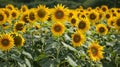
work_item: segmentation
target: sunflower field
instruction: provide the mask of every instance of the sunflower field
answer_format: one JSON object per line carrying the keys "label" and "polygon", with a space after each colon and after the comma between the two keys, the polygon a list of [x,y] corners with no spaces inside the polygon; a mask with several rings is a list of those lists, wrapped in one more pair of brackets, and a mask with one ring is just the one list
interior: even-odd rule
{"label": "sunflower field", "polygon": [[90,7],[86,8],[86,9],[81,6],[77,8],[73,9],[71,9],[62,4],[58,4],[51,8],[49,8],[45,5],[40,4],[34,8],[28,8],[28,6],[27,5],[23,5],[19,8],[11,4],[7,4],[4,8],[0,8],[0,67],[120,67],[120,8],[108,8],[108,6],[104,5],[97,7],[94,8]]}

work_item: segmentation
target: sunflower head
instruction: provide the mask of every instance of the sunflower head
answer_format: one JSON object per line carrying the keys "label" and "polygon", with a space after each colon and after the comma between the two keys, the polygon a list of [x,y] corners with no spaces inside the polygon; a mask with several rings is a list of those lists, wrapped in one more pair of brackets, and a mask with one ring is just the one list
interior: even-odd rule
{"label": "sunflower head", "polygon": [[8,29],[11,25],[11,21],[7,21],[3,24],[2,25],[3,30],[4,29]]}
{"label": "sunflower head", "polygon": [[105,19],[107,20],[111,18],[112,18],[112,14],[110,12],[106,12],[108,13],[105,13]]}
{"label": "sunflower head", "polygon": [[2,34],[0,38],[0,49],[3,51],[9,51],[12,47],[13,49],[14,43],[13,37],[10,36],[10,34]]}
{"label": "sunflower head", "polygon": [[107,23],[109,27],[113,27],[114,26],[115,18],[110,18],[107,22]]}
{"label": "sunflower head", "polygon": [[3,11],[1,12],[0,13],[0,25],[4,23],[5,23],[5,22],[7,19],[7,17]]}
{"label": "sunflower head", "polygon": [[64,6],[62,4],[58,4],[57,7],[56,5],[52,12],[52,16],[51,14],[52,18],[52,19],[55,23],[56,21],[65,22],[66,21],[68,17],[68,13],[69,13],[66,7],[65,9]]}
{"label": "sunflower head", "polygon": [[96,27],[96,31],[100,34],[105,35],[108,33],[108,28],[103,24],[98,24]]}
{"label": "sunflower head", "polygon": [[28,20],[30,23],[34,23],[36,20],[37,19],[35,11],[32,9],[31,9],[28,14]]}
{"label": "sunflower head", "polygon": [[102,11],[104,12],[108,11],[108,6],[104,5],[102,5],[101,8]]}
{"label": "sunflower head", "polygon": [[65,28],[64,24],[60,23],[61,22],[57,22],[53,24],[51,28],[51,32],[52,32],[54,36],[60,36],[65,32]]}
{"label": "sunflower head", "polygon": [[14,8],[15,7],[11,4],[7,4],[5,7],[10,10],[13,10]]}
{"label": "sunflower head", "polygon": [[77,26],[79,31],[80,30],[83,32],[87,32],[85,31],[89,30],[90,26],[90,24],[89,20],[85,19],[81,19],[78,23]]}
{"label": "sunflower head", "polygon": [[17,19],[19,15],[19,14],[18,10],[13,9],[11,12],[12,19]]}
{"label": "sunflower head", "polygon": [[78,21],[78,18],[76,16],[72,16],[69,20],[69,21],[73,27],[77,25]]}
{"label": "sunflower head", "polygon": [[94,23],[98,21],[99,17],[99,16],[98,12],[92,11],[90,12],[88,17],[90,21]]}
{"label": "sunflower head", "polygon": [[22,35],[21,34],[13,33],[14,34],[10,34],[14,37],[14,42],[15,46],[19,47],[17,46],[23,46],[25,41]]}
{"label": "sunflower head", "polygon": [[28,10],[28,6],[26,5],[22,5],[20,10],[22,11],[20,12],[26,12]]}
{"label": "sunflower head", "polygon": [[29,23],[28,16],[28,12],[26,12],[28,11],[24,12],[20,18],[20,21],[22,21],[26,23]]}
{"label": "sunflower head", "polygon": [[20,32],[25,32],[26,28],[24,22],[20,21],[22,22],[16,22],[14,25],[14,30],[15,32],[22,31]]}
{"label": "sunflower head", "polygon": [[104,54],[103,49],[104,49],[102,45],[101,47],[98,43],[99,42],[91,42],[93,43],[89,46],[88,50],[88,54],[89,54],[91,60],[96,61],[100,61],[103,57],[103,52]]}
{"label": "sunflower head", "polygon": [[114,25],[116,29],[120,29],[120,17],[117,17],[115,20]]}
{"label": "sunflower head", "polygon": [[6,16],[8,19],[8,21],[11,17],[11,11],[8,9],[3,9],[3,11],[6,15]]}
{"label": "sunflower head", "polygon": [[[45,5],[39,5],[36,11],[36,15],[37,15],[37,17],[41,22],[45,22],[49,18],[49,15],[51,11],[50,11],[51,10],[46,7]],[[49,11],[50,11],[50,12]]]}
{"label": "sunflower head", "polygon": [[77,31],[73,34],[72,35],[72,43],[74,47],[81,46],[82,46],[85,41],[86,40],[84,35],[82,35],[84,34],[80,32],[82,31]]}

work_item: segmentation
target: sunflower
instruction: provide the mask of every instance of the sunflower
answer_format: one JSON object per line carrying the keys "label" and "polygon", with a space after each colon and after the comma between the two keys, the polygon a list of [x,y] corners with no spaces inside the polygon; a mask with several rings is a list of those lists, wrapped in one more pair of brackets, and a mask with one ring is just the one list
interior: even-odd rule
{"label": "sunflower", "polygon": [[86,18],[87,14],[86,16],[86,12],[82,12],[81,14],[80,12],[79,19],[81,19]]}
{"label": "sunflower", "polygon": [[115,11],[118,11],[116,12],[120,14],[120,8],[119,8]]}
{"label": "sunflower", "polygon": [[90,26],[90,24],[89,20],[85,19],[81,19],[78,23],[77,25],[78,29],[79,30],[83,32],[87,32],[85,31],[89,30]]}
{"label": "sunflower", "polygon": [[78,18],[76,16],[72,16],[69,20],[69,21],[74,28],[76,26],[78,22]]}
{"label": "sunflower", "polygon": [[19,47],[17,46],[23,46],[25,41],[25,40],[21,34],[13,33],[12,35],[14,38],[14,42],[15,46]]}
{"label": "sunflower", "polygon": [[102,5],[101,8],[102,11],[104,12],[108,11],[108,6],[104,5]]}
{"label": "sunflower", "polygon": [[13,9],[11,12],[12,19],[17,19],[19,15],[19,14],[18,10]]}
{"label": "sunflower", "polygon": [[72,18],[70,17],[75,16],[77,17],[78,12],[75,10],[69,9],[68,12],[68,18]]}
{"label": "sunflower", "polygon": [[112,18],[112,16],[111,12],[106,12],[104,18],[104,19],[108,20],[108,19]]}
{"label": "sunflower", "polygon": [[43,22],[47,21],[48,17],[49,19],[50,11],[49,13],[50,10],[44,5],[39,5],[36,11],[36,14],[39,21]]}
{"label": "sunflower", "polygon": [[106,35],[108,32],[108,28],[103,24],[98,24],[96,27],[96,31],[100,34]]}
{"label": "sunflower", "polygon": [[5,22],[7,18],[7,17],[4,12],[1,11],[0,14],[0,25],[4,23],[5,23]]}
{"label": "sunflower", "polygon": [[14,8],[14,6],[12,4],[8,4],[4,7],[10,10],[13,10]]}
{"label": "sunflower", "polygon": [[14,47],[14,42],[13,37],[10,36],[10,34],[3,34],[2,36],[1,34],[0,41],[0,49],[3,51],[8,51],[12,48]]}
{"label": "sunflower", "polygon": [[25,32],[26,28],[24,22],[20,21],[22,22],[16,22],[14,25],[14,32],[19,32],[17,31]]}
{"label": "sunflower", "polygon": [[57,22],[53,24],[51,28],[51,32],[52,32],[54,36],[60,36],[65,32],[65,28],[64,24],[60,23],[61,22]]}
{"label": "sunflower", "polygon": [[51,16],[53,21],[56,22],[56,21],[63,22],[67,21],[68,16],[68,12],[67,8],[63,8],[65,7],[61,4],[59,4],[56,6],[55,7],[52,12],[52,15]]}
{"label": "sunflower", "polygon": [[22,13],[27,11],[28,10],[29,10],[27,5],[22,5],[20,9],[20,10]]}
{"label": "sunflower", "polygon": [[28,16],[28,11],[27,11],[23,13],[20,18],[20,21],[22,21],[26,23],[29,23]]}
{"label": "sunflower", "polygon": [[88,51],[87,51],[89,55],[91,60],[94,61],[100,61],[103,57],[103,55],[104,51],[103,53],[104,47],[99,45],[98,42],[91,42],[93,43],[89,46]]}
{"label": "sunflower", "polygon": [[88,16],[88,18],[90,21],[90,22],[94,23],[93,24],[97,22],[99,18],[99,14],[93,10],[93,11],[90,12]]}
{"label": "sunflower", "polygon": [[85,40],[85,36],[80,32],[82,31],[77,31],[73,34],[72,35],[72,43],[74,47],[81,46],[82,46],[86,39]]}
{"label": "sunflower", "polygon": [[3,11],[6,15],[8,20],[12,19],[11,18],[11,11],[8,9],[3,9]]}
{"label": "sunflower", "polygon": [[87,10],[88,11],[90,12],[92,9],[92,7],[88,7]]}
{"label": "sunflower", "polygon": [[107,22],[107,23],[109,27],[113,27],[115,25],[113,25],[115,21],[115,18],[110,18]]}
{"label": "sunflower", "polygon": [[113,25],[114,25],[116,29],[120,29],[120,16],[116,18]]}
{"label": "sunflower", "polygon": [[35,11],[33,10],[35,9],[31,9],[28,14],[28,21],[31,23],[33,23],[37,20]]}

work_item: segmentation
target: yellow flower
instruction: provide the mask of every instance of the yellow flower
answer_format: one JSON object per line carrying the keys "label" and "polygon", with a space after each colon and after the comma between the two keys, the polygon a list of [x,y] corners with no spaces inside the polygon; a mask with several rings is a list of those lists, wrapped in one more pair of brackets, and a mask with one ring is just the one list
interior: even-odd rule
{"label": "yellow flower", "polygon": [[44,22],[48,20],[46,19],[48,19],[50,14],[50,10],[44,5],[39,5],[36,11],[36,14],[39,21]]}
{"label": "yellow flower", "polygon": [[63,7],[62,4],[58,4],[57,7],[56,5],[52,12],[51,18],[54,22],[59,21],[59,22],[63,22],[67,21],[68,15],[68,11],[65,7],[64,9],[64,5]]}
{"label": "yellow flower", "polygon": [[69,21],[74,28],[76,26],[78,22],[78,18],[75,16],[71,16],[73,17],[69,18]]}
{"label": "yellow flower", "polygon": [[101,8],[102,11],[104,12],[108,11],[108,6],[106,5],[102,5]]}
{"label": "yellow flower", "polygon": [[53,24],[51,28],[51,32],[52,32],[54,36],[60,36],[65,32],[65,28],[64,24],[60,23],[61,22],[57,22]]}
{"label": "yellow flower", "polygon": [[0,25],[4,23],[5,23],[5,22],[7,19],[7,17],[3,11],[1,11],[0,14]]}
{"label": "yellow flower", "polygon": [[11,18],[11,11],[8,9],[3,9],[3,11],[6,15],[8,20],[12,19]]}
{"label": "yellow flower", "polygon": [[83,44],[86,40],[84,35],[82,35],[84,34],[80,32],[82,31],[77,31],[73,34],[72,35],[72,43],[74,47],[80,46],[84,45]]}
{"label": "yellow flower", "polygon": [[100,34],[105,35],[108,33],[108,28],[103,24],[98,24],[96,27],[96,31]]}
{"label": "yellow flower", "polygon": [[79,30],[83,32],[87,32],[85,31],[89,30],[90,26],[90,23],[88,19],[81,19],[78,23],[77,25],[78,29]]}
{"label": "yellow flower", "polygon": [[35,22],[36,22],[37,18],[36,16],[35,9],[31,9],[31,11],[30,9],[28,13],[28,17],[27,17],[29,22],[32,24]]}
{"label": "yellow flower", "polygon": [[20,18],[20,21],[27,23],[29,23],[28,16],[28,11],[27,11],[23,13]]}
{"label": "yellow flower", "polygon": [[108,12],[106,12],[104,16],[104,19],[107,20],[111,18],[112,18],[112,13]]}
{"label": "yellow flower", "polygon": [[114,25],[116,29],[120,29],[120,17],[119,15],[116,19],[115,17],[115,21],[113,25]]}
{"label": "yellow flower", "polygon": [[14,40],[14,45],[18,47],[19,46],[23,46],[25,41],[25,40],[21,34],[15,33],[11,33],[11,37],[12,35]]}
{"label": "yellow flower", "polygon": [[12,4],[8,4],[4,7],[10,10],[13,10],[14,8],[14,6]]}
{"label": "yellow flower", "polygon": [[14,41],[12,37],[11,38],[10,34],[3,34],[2,36],[1,34],[0,41],[0,49],[3,51],[8,51],[12,48],[14,47]]}
{"label": "yellow flower", "polygon": [[111,18],[109,19],[108,19],[107,23],[109,27],[113,27],[114,26],[115,18]]}
{"label": "yellow flower", "polygon": [[94,42],[89,46],[88,51],[89,55],[91,59],[91,60],[96,61],[100,61],[103,57],[103,55],[104,51],[103,53],[104,47],[99,45],[97,42]]}
{"label": "yellow flower", "polygon": [[27,5],[22,5],[20,10],[22,13],[27,11],[28,10],[29,10]]}
{"label": "yellow flower", "polygon": [[16,22],[14,25],[14,32],[19,32],[17,31],[25,32],[26,30],[26,28],[24,22],[20,21],[22,22]]}
{"label": "yellow flower", "polygon": [[94,24],[98,21],[99,17],[99,16],[98,12],[95,12],[94,10],[89,13],[88,18],[90,21],[91,22]]}
{"label": "yellow flower", "polygon": [[17,19],[19,15],[19,14],[18,10],[13,9],[11,12],[12,19]]}

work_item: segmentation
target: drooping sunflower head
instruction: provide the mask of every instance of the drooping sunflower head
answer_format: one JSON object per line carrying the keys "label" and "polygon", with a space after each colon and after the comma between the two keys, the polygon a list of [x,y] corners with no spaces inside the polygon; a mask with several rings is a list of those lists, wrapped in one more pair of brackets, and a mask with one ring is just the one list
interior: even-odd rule
{"label": "drooping sunflower head", "polygon": [[54,36],[60,36],[65,32],[65,28],[64,24],[60,23],[61,22],[57,22],[53,24],[51,28],[51,32],[52,32]]}
{"label": "drooping sunflower head", "polygon": [[115,21],[113,25],[114,25],[116,29],[120,29],[120,17],[117,17],[116,19],[115,17]]}
{"label": "drooping sunflower head", "polygon": [[20,21],[22,21],[26,23],[29,23],[28,16],[28,12],[27,11],[23,13],[20,18]]}
{"label": "drooping sunflower head", "polygon": [[14,47],[14,42],[13,37],[10,36],[10,34],[2,34],[0,38],[0,49],[3,51],[8,51],[12,48]]}
{"label": "drooping sunflower head", "polygon": [[103,53],[104,47],[99,45],[98,42],[91,42],[93,43],[89,46],[88,51],[88,53],[90,57],[91,60],[94,61],[100,61],[104,56],[103,55],[104,51]]}
{"label": "drooping sunflower head", "polygon": [[51,14],[52,18],[52,19],[55,23],[57,21],[61,22],[65,22],[67,20],[68,16],[68,12],[67,8],[63,8],[65,7],[61,4],[59,4],[56,6],[55,7],[52,12],[52,16]]}
{"label": "drooping sunflower head", "polygon": [[39,5],[36,11],[36,14],[39,21],[44,22],[49,18],[50,12],[49,13],[50,10],[44,5]]}
{"label": "drooping sunflower head", "polygon": [[20,10],[22,13],[27,11],[28,10],[29,10],[27,5],[22,5]]}
{"label": "drooping sunflower head", "polygon": [[28,20],[30,23],[34,23],[37,19],[35,11],[32,9],[31,9],[28,14]]}
{"label": "drooping sunflower head", "polygon": [[89,17],[90,22],[95,23],[97,22],[99,18],[99,14],[97,12],[93,11],[92,10],[89,14],[88,19]]}
{"label": "drooping sunflower head", "polygon": [[16,22],[14,25],[14,32],[19,32],[17,31],[25,32],[26,28],[24,22],[20,21],[22,22]]}
{"label": "drooping sunflower head", "polygon": [[87,32],[85,31],[89,30],[90,26],[90,24],[89,20],[85,19],[81,19],[78,23],[77,25],[78,29],[79,30],[83,32]]}
{"label": "drooping sunflower head", "polygon": [[13,10],[14,8],[14,6],[12,4],[8,4],[4,7],[10,10]]}
{"label": "drooping sunflower head", "polygon": [[19,14],[18,10],[13,9],[11,12],[12,19],[17,19],[19,15]]}
{"label": "drooping sunflower head", "polygon": [[86,39],[85,38],[85,37],[81,31],[77,31],[73,34],[72,35],[72,44],[74,47],[81,46],[82,46]]}
{"label": "drooping sunflower head", "polygon": [[1,11],[0,14],[0,25],[4,23],[5,23],[5,22],[7,19],[7,17],[3,11]]}
{"label": "drooping sunflower head", "polygon": [[96,27],[96,31],[100,34],[105,35],[108,33],[108,28],[103,24],[98,24]]}
{"label": "drooping sunflower head", "polygon": [[108,6],[104,5],[102,5],[101,8],[102,11],[104,12],[108,11]]}
{"label": "drooping sunflower head", "polygon": [[70,23],[73,27],[77,25],[78,21],[78,18],[76,16],[72,16],[69,20]]}

